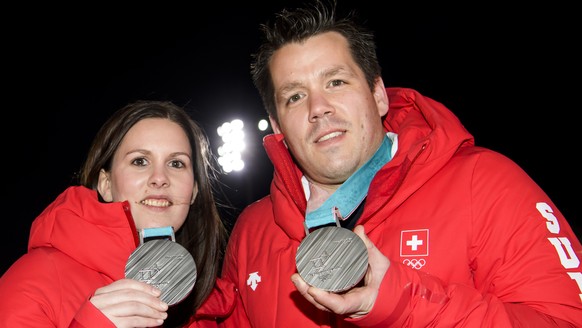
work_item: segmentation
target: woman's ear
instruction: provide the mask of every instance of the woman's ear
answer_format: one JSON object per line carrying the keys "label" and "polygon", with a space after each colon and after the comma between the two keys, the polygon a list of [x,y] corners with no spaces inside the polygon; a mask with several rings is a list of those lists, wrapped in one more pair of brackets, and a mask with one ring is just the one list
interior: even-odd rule
{"label": "woman's ear", "polygon": [[104,201],[108,202],[112,202],[113,200],[112,194],[111,191],[111,185],[110,176],[108,172],[107,172],[103,169],[101,169],[99,173],[99,177],[97,189]]}
{"label": "woman's ear", "polygon": [[190,204],[191,205],[193,204],[197,196],[198,192],[198,186],[196,182],[194,185],[193,192]]}

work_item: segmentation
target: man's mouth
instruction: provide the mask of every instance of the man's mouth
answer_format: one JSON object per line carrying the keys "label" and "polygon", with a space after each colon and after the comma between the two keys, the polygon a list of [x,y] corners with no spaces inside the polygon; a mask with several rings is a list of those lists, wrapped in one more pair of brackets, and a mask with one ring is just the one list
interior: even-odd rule
{"label": "man's mouth", "polygon": [[344,132],[337,131],[329,134],[325,135],[318,140],[316,141],[318,142],[322,142],[336,137],[343,134]]}

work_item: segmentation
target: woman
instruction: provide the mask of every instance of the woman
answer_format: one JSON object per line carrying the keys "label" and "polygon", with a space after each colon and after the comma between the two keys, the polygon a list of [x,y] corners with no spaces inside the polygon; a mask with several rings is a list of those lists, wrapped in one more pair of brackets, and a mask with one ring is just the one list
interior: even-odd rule
{"label": "woman", "polygon": [[[121,108],[102,126],[94,140],[80,174],[80,185],[69,187],[35,219],[32,225],[27,253],[14,263],[0,280],[0,326],[5,327],[214,327],[216,318],[227,315],[233,306],[234,288],[217,279],[227,234],[219,215],[212,192],[213,173],[207,136],[183,109],[169,102],[139,101]],[[140,244],[140,230],[169,227],[175,232],[175,241],[189,251],[195,263],[196,283],[185,299],[174,305],[168,305],[160,299],[161,290],[148,283],[125,277],[126,261]]]}

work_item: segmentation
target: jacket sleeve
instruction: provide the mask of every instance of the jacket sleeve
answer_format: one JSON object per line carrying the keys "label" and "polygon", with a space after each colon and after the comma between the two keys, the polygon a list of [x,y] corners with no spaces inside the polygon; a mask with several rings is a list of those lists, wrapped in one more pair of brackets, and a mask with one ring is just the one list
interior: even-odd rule
{"label": "jacket sleeve", "polygon": [[50,275],[47,275],[46,282],[39,282],[36,274],[31,274],[33,266],[28,254],[25,254],[14,263],[4,274],[0,279],[0,316],[0,327],[56,327],[56,321],[54,310],[43,293],[45,283],[51,279]]}
{"label": "jacket sleeve", "polygon": [[[230,237],[225,255],[222,272],[222,279],[239,287],[239,270],[237,262],[238,254],[234,246],[238,244],[236,232],[236,227]],[[245,311],[240,292],[236,292],[236,304],[231,314],[227,317],[219,321],[219,327],[234,328],[239,328],[252,327]]]}
{"label": "jacket sleeve", "polygon": [[231,314],[236,303],[237,292],[235,286],[229,282],[218,278],[211,293],[192,318],[187,327],[192,328],[209,328],[218,327],[218,321]]}
{"label": "jacket sleeve", "polygon": [[397,326],[402,327],[449,326],[462,327],[582,327],[582,276],[580,262],[582,255],[582,246],[566,220],[549,198],[522,169],[508,159],[496,153],[482,155],[475,167],[471,183],[472,215],[471,219],[472,229],[468,263],[473,276],[472,286],[445,282],[430,273],[414,270],[396,262],[392,263],[381,285],[378,297],[371,312],[364,317],[348,320],[360,326],[373,327]]}
{"label": "jacket sleeve", "polygon": [[73,319],[73,320],[69,326],[69,328],[89,328],[106,327],[115,328],[115,325],[99,310],[88,300],[81,306],[81,307]]}
{"label": "jacket sleeve", "polygon": [[53,263],[47,260],[47,256],[39,252],[32,252],[24,255],[9,268],[0,279],[0,327],[55,327],[64,326],[89,328],[90,327],[114,327],[113,323],[108,319],[87,300],[80,308],[72,321],[63,317],[60,308],[66,301],[62,298],[59,278]]}

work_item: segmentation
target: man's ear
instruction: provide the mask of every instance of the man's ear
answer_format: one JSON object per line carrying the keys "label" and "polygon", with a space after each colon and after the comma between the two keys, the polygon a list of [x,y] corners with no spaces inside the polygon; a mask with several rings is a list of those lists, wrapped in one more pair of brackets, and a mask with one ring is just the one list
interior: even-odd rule
{"label": "man's ear", "polygon": [[381,117],[387,114],[389,106],[389,101],[383,81],[381,77],[377,77],[374,87],[374,93],[373,91],[375,101],[380,117]]}
{"label": "man's ear", "polygon": [[110,174],[103,169],[101,169],[99,173],[99,177],[97,189],[104,201],[108,202],[112,202],[114,200],[113,199],[111,191],[111,187]]}
{"label": "man's ear", "polygon": [[276,134],[280,134],[282,133],[280,128],[278,124],[274,118],[270,115],[269,114],[269,119],[272,129]]}

